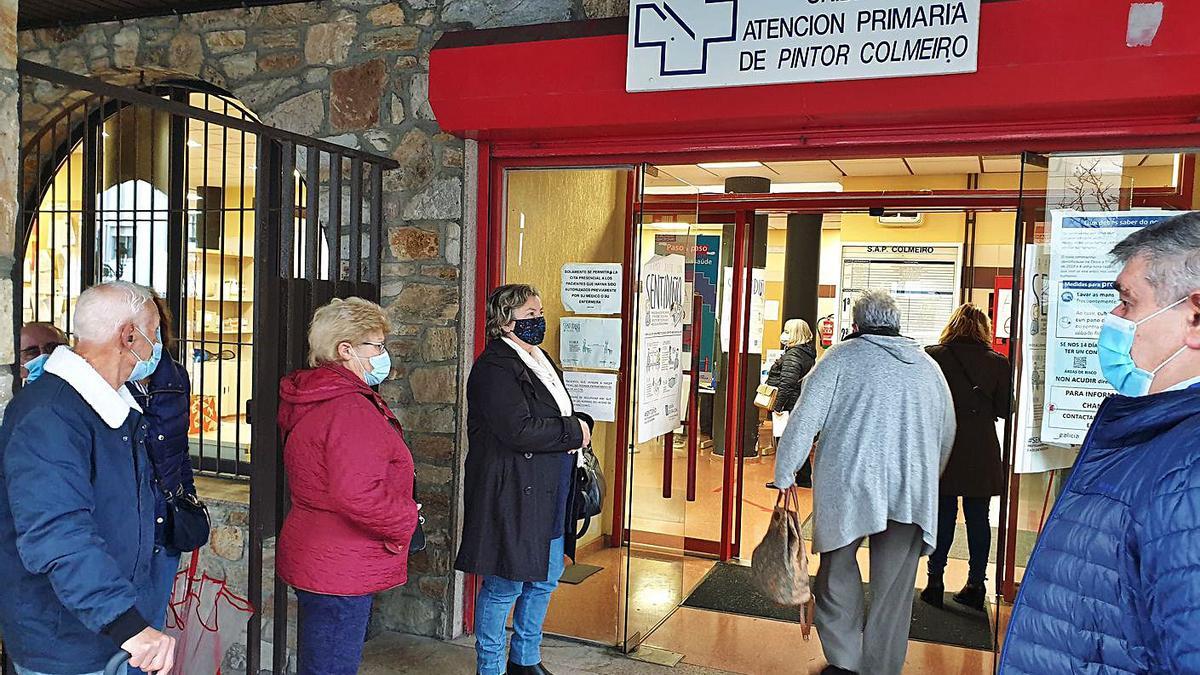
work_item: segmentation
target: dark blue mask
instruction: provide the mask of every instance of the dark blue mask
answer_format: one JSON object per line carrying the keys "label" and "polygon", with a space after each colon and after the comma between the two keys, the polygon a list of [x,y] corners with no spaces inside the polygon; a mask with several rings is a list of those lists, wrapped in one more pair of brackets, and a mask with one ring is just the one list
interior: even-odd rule
{"label": "dark blue mask", "polygon": [[518,338],[527,344],[532,345],[538,345],[542,343],[545,337],[546,329],[546,321],[544,316],[535,318],[517,319],[512,332]]}

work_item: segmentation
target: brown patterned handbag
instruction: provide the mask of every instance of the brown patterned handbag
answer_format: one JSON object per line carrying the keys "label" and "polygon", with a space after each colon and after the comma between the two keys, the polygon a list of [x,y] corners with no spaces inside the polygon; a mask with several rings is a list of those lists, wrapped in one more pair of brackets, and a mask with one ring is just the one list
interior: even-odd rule
{"label": "brown patterned handbag", "polygon": [[780,491],[766,535],[754,551],[751,565],[752,577],[760,590],[770,599],[782,605],[799,607],[803,639],[809,640],[813,623],[814,601],[811,590],[806,551],[801,534],[801,519],[799,513],[799,497],[796,487]]}

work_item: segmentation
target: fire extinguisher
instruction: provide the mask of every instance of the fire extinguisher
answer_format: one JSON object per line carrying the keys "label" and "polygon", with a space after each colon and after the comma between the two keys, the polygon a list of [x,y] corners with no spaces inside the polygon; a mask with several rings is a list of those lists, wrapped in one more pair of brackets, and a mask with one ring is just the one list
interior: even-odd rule
{"label": "fire extinguisher", "polygon": [[820,339],[820,343],[823,348],[829,348],[833,343],[833,339],[835,332],[835,324],[833,315],[828,315],[820,320],[818,324],[818,328]]}

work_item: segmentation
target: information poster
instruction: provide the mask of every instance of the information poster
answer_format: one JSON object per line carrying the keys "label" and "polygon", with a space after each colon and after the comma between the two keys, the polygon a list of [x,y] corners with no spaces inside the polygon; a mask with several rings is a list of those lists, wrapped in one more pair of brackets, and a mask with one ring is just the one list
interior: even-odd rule
{"label": "information poster", "polygon": [[[766,270],[761,268],[753,268],[750,283],[750,304],[749,327],[747,338],[746,353],[763,354],[766,283]],[[724,272],[724,290],[722,302],[721,341],[723,352],[728,353],[730,346],[730,332],[732,324],[733,284],[734,276],[732,267],[725,267]]]}
{"label": "information poster", "polygon": [[900,309],[902,334],[924,345],[935,344],[959,301],[960,291],[959,287],[961,246],[956,244],[847,244],[842,247],[842,269],[839,313],[840,338],[843,339],[853,331],[853,304],[865,290],[886,290],[894,296]]}
{"label": "information poster", "polygon": [[616,371],[620,369],[622,320],[614,318],[595,318],[565,317],[560,320],[560,352],[561,366],[565,368],[585,368]]}
{"label": "information poster", "polygon": [[1114,246],[1138,230],[1179,214],[1160,212],[1126,212],[1092,213],[1058,210],[1051,212],[1051,255],[1050,266],[1051,294],[1046,361],[1047,382],[1042,437],[1045,442],[1057,445],[1081,445],[1101,402],[1114,392],[1100,371],[1096,343],[1105,318],[1119,303],[1118,294],[1112,287],[1121,267],[1109,254]]}
{"label": "information poster", "polygon": [[1026,246],[1023,304],[1022,320],[1024,331],[1021,346],[1022,352],[1019,403],[1014,424],[1016,443],[1014,469],[1015,473],[1037,473],[1070,467],[1076,454],[1075,448],[1047,445],[1042,439],[1042,426],[1044,406],[1047,340],[1047,321],[1049,314],[1049,294],[1050,250],[1046,244],[1031,244]]}
{"label": "information poster", "polygon": [[685,259],[682,255],[675,254],[666,256],[655,256],[642,266],[639,300],[640,304],[638,346],[637,443],[643,443],[674,430],[680,425],[683,375],[682,364]]}
{"label": "information poster", "polygon": [[565,310],[578,314],[616,315],[621,312],[622,267],[620,263],[569,263],[562,266],[561,285],[561,300]]}
{"label": "information poster", "polygon": [[718,288],[721,266],[720,262],[721,236],[717,234],[696,236],[697,247],[693,269],[693,286],[695,291],[702,299],[701,335],[700,342],[700,389],[714,391],[717,385],[717,376],[715,369],[717,326],[716,321],[718,305]]}
{"label": "information poster", "polygon": [[564,384],[571,397],[574,409],[591,416],[597,422],[614,422],[616,418],[617,383],[618,377],[615,373],[568,372],[563,373]]}

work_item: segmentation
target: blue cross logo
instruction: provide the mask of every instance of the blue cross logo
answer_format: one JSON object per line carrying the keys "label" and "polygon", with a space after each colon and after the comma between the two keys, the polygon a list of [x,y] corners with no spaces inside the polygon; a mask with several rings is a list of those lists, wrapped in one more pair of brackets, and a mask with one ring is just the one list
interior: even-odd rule
{"label": "blue cross logo", "polygon": [[710,44],[736,41],[736,33],[738,0],[651,0],[634,5],[634,48],[659,48],[660,58],[659,76],[668,76],[703,74],[707,72]]}

